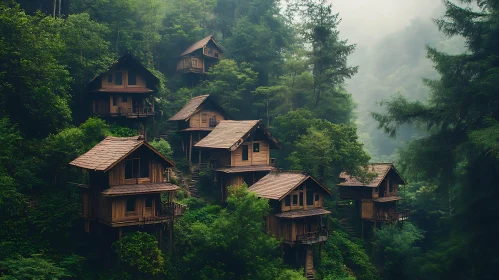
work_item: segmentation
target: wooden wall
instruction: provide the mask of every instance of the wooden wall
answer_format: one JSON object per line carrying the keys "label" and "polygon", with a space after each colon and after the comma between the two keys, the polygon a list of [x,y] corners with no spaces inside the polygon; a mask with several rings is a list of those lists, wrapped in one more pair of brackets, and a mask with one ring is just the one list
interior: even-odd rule
{"label": "wooden wall", "polygon": [[[264,141],[252,141],[250,142],[245,142],[241,145],[234,151],[231,154],[231,166],[241,166],[262,165],[269,165],[270,157],[270,148],[268,143]],[[243,161],[242,159],[243,145],[248,145],[248,160]],[[253,143],[260,143],[260,152],[253,152]]]}
{"label": "wooden wall", "polygon": [[[286,207],[286,198],[282,199],[281,203],[281,207],[280,211],[283,212],[294,210],[304,209],[323,208],[324,194],[312,189],[310,186],[307,192],[307,184],[302,184],[303,188],[302,190],[296,189],[288,195],[290,201],[290,205]],[[307,196],[310,190],[313,190],[312,194],[313,198],[313,205],[307,205]],[[297,204],[293,206],[293,196],[297,196]],[[304,194],[303,195],[303,205],[300,205],[300,193]],[[319,201],[314,200],[316,195],[319,195]]]}
{"label": "wooden wall", "polygon": [[[128,69],[118,69],[120,70],[115,70],[103,75],[101,79],[101,84],[102,88],[131,88],[129,87],[138,88],[146,88],[146,82],[144,78],[139,74],[137,72],[136,77],[136,85],[128,85]],[[122,84],[120,85],[115,85],[115,72],[117,71],[121,71],[122,73]],[[112,83],[108,83],[108,74],[109,74],[113,75],[113,79]]]}
{"label": "wooden wall", "polygon": [[[190,117],[189,124],[191,128],[195,128],[199,127],[206,128],[210,127],[209,124],[209,119],[213,117],[215,117],[217,123],[221,120],[225,120],[225,117],[219,112],[211,110],[202,110],[199,112],[194,114]],[[205,122],[203,122],[203,121],[203,115],[205,120]]]}
{"label": "wooden wall", "polygon": [[361,218],[364,219],[374,219],[375,217],[375,213],[374,204],[372,200],[362,200],[361,203]]}
{"label": "wooden wall", "polygon": [[109,185],[112,186],[127,184],[135,184],[156,183],[163,182],[163,171],[164,169],[161,163],[150,158],[139,154],[131,157],[140,157],[140,160],[149,160],[149,177],[143,178],[125,179],[125,164],[124,160],[115,165],[112,169],[109,170]]}
{"label": "wooden wall", "polygon": [[[118,222],[126,220],[133,220],[137,219],[141,217],[155,217],[155,210],[157,201],[159,201],[159,194],[152,194],[150,195],[131,196],[117,197],[112,199],[112,218],[111,222]],[[126,211],[127,200],[135,198],[135,211],[131,212]],[[148,197],[152,198],[152,207],[146,209],[146,198]]]}
{"label": "wooden wall", "polygon": [[195,72],[204,73],[204,59],[197,57],[188,56],[181,58],[177,63],[176,69],[177,71],[185,69],[197,69],[199,70]]}
{"label": "wooden wall", "polygon": [[[113,105],[113,95],[109,95],[110,113],[112,114],[116,114],[120,113],[119,108],[123,108],[122,113],[124,109],[132,111],[132,96],[130,95],[115,94],[116,98],[116,105]],[[126,97],[126,101],[124,101],[124,97]]]}

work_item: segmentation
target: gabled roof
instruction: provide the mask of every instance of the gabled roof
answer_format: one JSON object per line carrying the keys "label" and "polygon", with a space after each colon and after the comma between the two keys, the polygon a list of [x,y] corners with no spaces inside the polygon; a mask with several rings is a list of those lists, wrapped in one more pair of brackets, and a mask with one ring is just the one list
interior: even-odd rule
{"label": "gabled roof", "polygon": [[202,48],[208,44],[210,40],[215,44],[220,51],[221,52],[223,52],[223,50],[220,45],[216,42],[212,35],[210,35],[200,40],[188,47],[185,51],[180,54],[180,56],[183,56],[191,53],[201,48]]}
{"label": "gabled roof", "polygon": [[233,151],[239,147],[251,134],[253,132],[258,129],[262,129],[264,134],[274,146],[280,149],[282,147],[278,141],[274,138],[260,120],[247,120],[243,121],[225,120],[221,120],[213,131],[195,145],[195,147],[221,149],[228,149]]}
{"label": "gabled roof", "polygon": [[106,172],[116,165],[118,163],[140,147],[144,145],[157,155],[169,165],[174,166],[174,163],[166,158],[162,155],[145,141],[143,136],[125,137],[113,137],[109,136],[96,145],[91,149],[76,159],[70,162],[70,165],[96,171],[102,171]]}
{"label": "gabled roof", "polygon": [[371,187],[375,188],[378,187],[388,174],[390,170],[394,170],[403,184],[406,184],[406,182],[401,176],[399,172],[397,171],[392,163],[373,163],[368,165],[368,171],[376,174],[376,177],[372,181],[367,184],[364,184],[354,177],[351,177],[347,172],[343,172],[340,174],[340,178],[346,180],[338,185],[343,186],[366,187]]}
{"label": "gabled roof", "polygon": [[218,111],[227,117],[228,117],[228,115],[222,107],[221,107],[215,102],[211,99],[210,95],[203,95],[191,98],[189,102],[178,112],[172,117],[168,120],[171,121],[176,121],[185,120],[189,119],[192,115],[196,113],[200,110],[202,109],[202,105],[206,102],[211,102],[212,105],[215,106]]}
{"label": "gabled roof", "polygon": [[256,193],[258,197],[270,199],[275,200],[281,200],[291,192],[298,187],[307,180],[311,180],[321,188],[327,193],[331,196],[331,193],[327,188],[317,181],[312,177],[306,174],[297,172],[272,172],[267,175],[258,181],[249,188],[248,191]]}
{"label": "gabled roof", "polygon": [[120,65],[124,64],[128,65],[136,71],[140,73],[144,73],[147,77],[144,78],[154,80],[155,83],[159,83],[160,79],[140,62],[134,57],[130,54],[125,54],[119,58],[111,65],[107,68],[107,70],[95,76],[87,85],[87,87],[91,86],[96,79],[104,75],[113,69],[117,68]]}
{"label": "gabled roof", "polygon": [[179,187],[175,185],[170,183],[163,182],[161,183],[144,184],[124,185],[112,186],[106,190],[102,191],[102,195],[107,196],[118,196],[129,195],[158,193],[170,191],[175,191],[179,189]]}

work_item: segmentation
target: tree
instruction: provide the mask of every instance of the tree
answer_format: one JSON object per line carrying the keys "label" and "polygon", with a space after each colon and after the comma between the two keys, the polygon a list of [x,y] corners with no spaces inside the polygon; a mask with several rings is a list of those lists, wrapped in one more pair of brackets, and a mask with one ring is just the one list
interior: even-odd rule
{"label": "tree", "polygon": [[163,273],[164,261],[165,261],[164,257],[158,247],[158,242],[154,236],[144,232],[135,232],[135,233],[127,235],[113,244],[119,259],[124,266],[125,272],[130,273],[131,279],[149,279],[153,276]]}
{"label": "tree", "polygon": [[173,151],[170,145],[166,140],[162,139],[158,140],[154,139],[153,141],[149,143],[152,146],[161,153],[164,157],[171,158],[173,154]]}
{"label": "tree", "polygon": [[499,87],[497,58],[499,53],[496,43],[499,37],[498,1],[458,1],[465,4],[473,3],[475,7],[463,7],[450,1],[445,1],[446,9],[445,17],[436,21],[440,29],[448,35],[460,35],[466,39],[467,52],[457,55],[451,55],[440,52],[434,48],[428,48],[428,55],[440,75],[440,79],[424,81],[431,91],[427,102],[411,102],[401,96],[384,103],[386,112],[373,114],[380,126],[393,135],[401,125],[407,123],[421,124],[426,126],[428,135],[418,140],[414,140],[409,147],[413,156],[409,171],[421,174],[421,179],[438,186],[437,193],[445,204],[454,226],[448,235],[441,238],[446,241],[433,252],[433,256],[443,256],[440,260],[436,257],[430,259],[441,264],[436,268],[434,263],[426,267],[434,270],[426,270],[426,275],[438,279],[493,279],[498,272],[499,259],[490,246],[494,241],[499,232],[499,226],[491,226],[490,222],[499,219],[498,189],[492,186],[499,178],[496,172],[483,172],[497,169],[499,165],[496,151],[499,109],[492,105],[499,102],[497,92]]}
{"label": "tree", "polygon": [[0,262],[0,266],[5,273],[0,276],[0,280],[9,280],[26,279],[41,280],[52,279],[56,280],[61,279],[66,279],[72,276],[67,270],[55,264],[52,261],[48,260],[40,255],[33,255],[29,258],[19,257],[16,259],[10,259]]}

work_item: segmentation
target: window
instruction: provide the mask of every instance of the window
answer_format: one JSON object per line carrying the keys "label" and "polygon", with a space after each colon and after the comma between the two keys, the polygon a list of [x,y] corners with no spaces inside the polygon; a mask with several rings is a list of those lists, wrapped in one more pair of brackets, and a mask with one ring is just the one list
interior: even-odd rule
{"label": "window", "polygon": [[291,203],[291,199],[289,195],[285,197],[285,206],[290,206]]}
{"label": "window", "polygon": [[260,143],[254,143],[253,146],[253,152],[259,152],[260,150]]}
{"label": "window", "polygon": [[113,106],[117,106],[117,97],[118,96],[114,95],[113,94],[112,101]]}
{"label": "window", "polygon": [[202,123],[207,123],[207,113],[202,113],[201,115],[201,119]]}
{"label": "window", "polygon": [[306,204],[309,205],[313,205],[314,199],[314,195],[312,191],[307,191],[306,194]]}
{"label": "window", "polygon": [[192,59],[192,66],[193,68],[197,68],[197,59]]}
{"label": "window", "polygon": [[151,197],[147,197],[149,198],[146,198],[145,205],[146,208],[150,208],[152,207],[152,203],[153,199]]}
{"label": "window", "polygon": [[320,195],[319,194],[315,194],[315,201],[319,201],[320,199]]}
{"label": "window", "polygon": [[113,81],[113,75],[112,74],[108,74],[107,79],[108,83],[112,83]]}
{"label": "window", "polygon": [[139,172],[139,159],[126,159],[125,162],[125,179],[127,179],[138,178]]}
{"label": "window", "polygon": [[115,71],[115,85],[122,85],[122,73],[121,71],[117,71],[116,73]]}
{"label": "window", "polygon": [[209,126],[211,127],[215,127],[217,125],[216,121],[216,117],[210,117],[209,120]]}
{"label": "window", "polygon": [[215,57],[218,58],[219,56],[219,55],[216,51],[215,53]]}
{"label": "window", "polygon": [[389,183],[389,191],[390,193],[393,192],[393,185],[391,181],[389,181],[388,185]]}
{"label": "window", "polygon": [[122,102],[127,103],[127,96],[122,96]]}
{"label": "window", "polygon": [[129,212],[134,212],[135,210],[135,198],[128,198],[126,204],[126,211]]}
{"label": "window", "polygon": [[129,71],[128,74],[128,85],[136,85],[136,73],[132,71]]}
{"label": "window", "polygon": [[374,193],[378,193],[379,191],[379,187],[377,187],[374,189]]}
{"label": "window", "polygon": [[299,195],[299,205],[302,206],[303,206],[303,192],[300,192]]}
{"label": "window", "polygon": [[141,160],[140,163],[140,178],[148,178],[149,176],[149,162],[146,160]]}
{"label": "window", "polygon": [[247,161],[248,159],[248,145],[243,145],[242,148],[242,159],[243,161]]}
{"label": "window", "polygon": [[293,203],[291,204],[296,205],[298,204],[298,195],[293,195]]}

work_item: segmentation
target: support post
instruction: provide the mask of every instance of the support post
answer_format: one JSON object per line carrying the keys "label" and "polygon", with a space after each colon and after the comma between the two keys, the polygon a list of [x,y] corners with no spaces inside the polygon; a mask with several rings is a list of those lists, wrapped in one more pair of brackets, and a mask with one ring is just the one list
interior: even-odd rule
{"label": "support post", "polygon": [[189,153],[189,162],[191,162],[192,150],[192,133],[190,133],[190,138]]}

